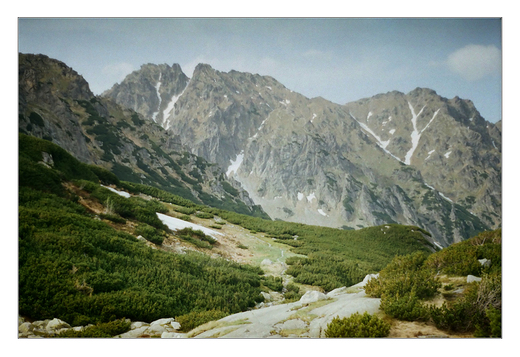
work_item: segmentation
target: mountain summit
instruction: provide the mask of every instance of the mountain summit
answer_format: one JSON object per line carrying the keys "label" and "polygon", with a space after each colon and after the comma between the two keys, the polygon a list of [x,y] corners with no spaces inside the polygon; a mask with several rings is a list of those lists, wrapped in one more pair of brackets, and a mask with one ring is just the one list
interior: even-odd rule
{"label": "mountain summit", "polygon": [[[127,77],[124,81],[105,94],[123,106],[132,107],[132,103],[119,98],[154,97],[145,106],[148,120],[156,122],[162,112],[162,125],[172,135],[178,135],[183,145],[189,146],[192,153],[219,164],[228,176],[240,182],[253,200],[273,218],[303,223],[352,229],[387,223],[400,223],[420,226],[433,234],[432,241],[442,246],[466,239],[480,231],[501,226],[501,125],[485,121],[470,101],[458,98],[446,99],[430,89],[418,88],[406,94],[395,91],[343,105],[333,103],[321,98],[309,98],[288,89],[272,77],[234,71],[222,72],[200,63],[189,80],[182,76],[163,76],[156,72],[154,82],[148,81],[150,68],[166,68],[147,64]],[[178,88],[168,93],[173,99],[165,106],[172,111],[164,112],[165,103],[152,95],[154,88]],[[181,78],[180,83],[168,83],[165,78]],[[114,96],[114,88],[120,92]]]}

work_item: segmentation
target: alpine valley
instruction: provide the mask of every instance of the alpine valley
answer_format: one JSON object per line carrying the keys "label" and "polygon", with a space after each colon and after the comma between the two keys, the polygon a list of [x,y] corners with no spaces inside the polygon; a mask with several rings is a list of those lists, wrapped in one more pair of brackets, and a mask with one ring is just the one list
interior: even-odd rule
{"label": "alpine valley", "polygon": [[397,91],[338,105],[322,98],[307,98],[288,89],[271,77],[233,71],[223,73],[200,63],[190,79],[178,65],[146,64],[100,95],[93,95],[86,80],[66,64],[43,55],[19,54],[18,229],[18,291],[19,337],[216,338],[339,337],[501,337],[501,124],[485,121],[470,100],[443,98],[430,89],[418,88],[406,94]]}
{"label": "alpine valley", "polygon": [[345,104],[336,104],[321,98],[308,98],[287,88],[272,77],[234,71],[221,72],[206,64],[199,64],[189,79],[177,64],[145,65],[99,96],[95,96],[84,79],[64,63],[41,55],[19,54],[19,132],[53,141],[84,163],[99,165],[111,171],[123,180],[155,186],[196,202],[265,218],[347,229],[354,229],[392,223],[417,226],[431,233],[431,242],[441,247],[470,238],[480,232],[501,227],[501,122],[494,124],[483,119],[470,100],[443,98],[430,89],[418,88],[406,94],[395,91]]}

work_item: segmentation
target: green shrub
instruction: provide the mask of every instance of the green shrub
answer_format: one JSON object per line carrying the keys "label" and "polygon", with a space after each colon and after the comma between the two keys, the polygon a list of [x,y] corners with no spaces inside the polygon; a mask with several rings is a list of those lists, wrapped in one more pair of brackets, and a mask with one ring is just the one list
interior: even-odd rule
{"label": "green shrub", "polygon": [[211,219],[215,216],[213,214],[204,212],[198,212],[194,215],[197,217],[203,219]]}
{"label": "green shrub", "polygon": [[228,315],[228,313],[218,310],[201,311],[195,311],[175,318],[176,322],[180,323],[181,327],[180,331],[184,332],[188,332],[197,327],[208,322],[218,320]]}
{"label": "green shrub", "polygon": [[183,215],[178,218],[188,222],[191,222],[191,217],[188,215]]}
{"label": "green shrub", "polygon": [[481,282],[477,283],[472,283],[470,287],[466,289],[463,297],[451,303],[444,303],[440,308],[434,307],[430,307],[430,316],[437,327],[441,329],[457,332],[461,332],[474,331],[476,337],[482,337],[487,336],[496,337],[501,334],[501,274],[484,275]]}
{"label": "green shrub", "polygon": [[269,276],[265,276],[261,278],[261,280],[262,284],[266,287],[272,290],[276,291],[281,292],[283,288],[283,279],[280,277]]}
{"label": "green shrub", "polygon": [[60,333],[55,337],[66,338],[109,338],[126,332],[130,330],[131,322],[125,319],[117,320],[105,323],[99,323],[93,326],[87,327],[82,331],[75,331],[71,329]]}
{"label": "green shrub", "polygon": [[303,296],[300,292],[300,288],[296,285],[292,283],[288,283],[285,288],[287,290],[284,294],[285,300],[290,301],[294,301],[298,300]]}
{"label": "green shrub", "polygon": [[417,252],[404,256],[396,256],[379,274],[378,279],[371,279],[365,286],[365,290],[367,294],[373,297],[382,297],[383,293],[388,296],[402,296],[413,291],[416,298],[423,299],[433,297],[441,286],[441,284],[435,276],[433,272],[423,266],[427,256],[424,252]]}
{"label": "green shrub", "polygon": [[[497,272],[501,270],[501,229],[493,231],[485,231],[474,237],[469,239],[452,245],[430,256],[425,263],[426,266],[434,270],[450,275],[462,276],[467,275],[472,275],[479,276],[483,273]],[[491,260],[491,267],[487,268],[483,268],[478,260],[484,258]]]}
{"label": "green shrub", "polygon": [[402,296],[382,295],[380,307],[386,314],[399,320],[412,321],[425,321],[429,319],[429,309],[423,305],[413,291]]}
{"label": "green shrub", "polygon": [[186,227],[186,228],[176,231],[176,235],[183,240],[191,243],[200,248],[208,249],[212,249],[212,245],[216,244],[217,240],[210,236],[205,234],[200,230],[194,230],[190,227]]}
{"label": "green shrub", "polygon": [[99,214],[100,218],[103,219],[109,220],[115,223],[125,224],[126,222],[127,221],[123,218],[117,215],[113,214]]}
{"label": "green shrub", "polygon": [[356,338],[379,337],[385,337],[389,335],[390,329],[390,325],[376,316],[366,312],[362,315],[357,312],[349,317],[340,319],[339,317],[334,318],[327,326],[325,333],[325,336],[329,338]]}
{"label": "green shrub", "polygon": [[136,227],[135,232],[136,235],[140,235],[142,236],[149,241],[155,244],[160,245],[163,243],[164,239],[160,234],[157,229],[145,223],[141,223]]}

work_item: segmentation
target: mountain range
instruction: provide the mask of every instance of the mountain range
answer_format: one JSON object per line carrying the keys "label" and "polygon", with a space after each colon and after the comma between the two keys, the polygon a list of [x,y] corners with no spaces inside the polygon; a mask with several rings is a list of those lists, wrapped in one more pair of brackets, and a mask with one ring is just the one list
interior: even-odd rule
{"label": "mountain range", "polygon": [[[172,135],[180,135],[182,143],[190,147],[191,152],[219,165],[228,175],[241,183],[255,203],[260,204],[272,218],[333,227],[358,228],[387,223],[415,224],[431,232],[438,244],[445,246],[465,239],[484,229],[500,227],[501,221],[501,122],[494,124],[483,119],[471,101],[459,98],[445,99],[430,89],[418,88],[406,94],[395,91],[341,105],[319,98],[308,98],[287,88],[272,77],[234,71],[221,72],[206,64],[199,64],[190,79],[179,73],[180,66],[146,64],[101,95],[123,106],[133,108],[151,121],[155,121]],[[179,78],[175,86],[165,78]]]}
{"label": "mountain range", "polygon": [[102,166],[114,172],[120,179],[152,185],[200,202],[262,217],[323,226],[355,229],[388,223],[414,225],[429,231],[435,244],[444,247],[501,225],[501,122],[494,124],[483,119],[470,100],[443,98],[431,89],[418,88],[407,94],[395,91],[345,104],[336,104],[321,98],[308,98],[287,88],[272,77],[234,71],[221,72],[206,64],[199,64],[189,79],[178,64],[145,64],[99,96],[94,96],[83,78],[63,63],[45,56],[19,54],[19,127],[21,132],[49,140],[63,147],[81,161]]}

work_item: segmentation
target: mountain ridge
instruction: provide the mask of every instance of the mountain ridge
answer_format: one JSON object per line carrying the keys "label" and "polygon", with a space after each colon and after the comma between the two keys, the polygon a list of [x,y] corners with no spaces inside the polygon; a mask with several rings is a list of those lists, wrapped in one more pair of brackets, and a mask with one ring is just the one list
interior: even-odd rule
{"label": "mountain ridge", "polygon": [[[473,233],[487,228],[499,226],[501,213],[500,159],[501,127],[485,121],[471,102],[457,97],[450,99],[442,98],[432,89],[418,88],[406,94],[394,91],[342,105],[320,98],[309,98],[288,89],[272,77],[235,71],[221,72],[206,64],[198,64],[188,84],[175,103],[168,128],[170,133],[182,135],[181,141],[191,147],[192,152],[220,165],[229,175],[239,181],[256,203],[260,203],[272,218],[330,226],[350,228],[396,222],[419,225],[435,234],[438,243],[444,246],[469,237]],[[384,114],[387,120],[393,114],[396,126],[384,132]],[[448,166],[449,155],[456,160],[456,170]],[[452,153],[437,147],[432,151],[434,145],[451,147]],[[467,158],[473,158],[469,165],[459,164]],[[482,139],[483,145],[467,145]],[[461,181],[461,185],[453,185],[456,180]],[[397,162],[389,164],[389,158]],[[370,105],[374,111],[370,116]]]}

